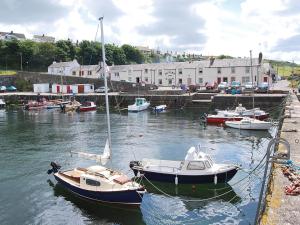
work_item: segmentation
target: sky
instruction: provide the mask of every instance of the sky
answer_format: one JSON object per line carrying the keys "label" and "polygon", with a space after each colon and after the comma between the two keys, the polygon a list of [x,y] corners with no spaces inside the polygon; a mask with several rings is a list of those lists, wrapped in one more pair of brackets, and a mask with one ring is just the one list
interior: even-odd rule
{"label": "sky", "polygon": [[117,45],[128,44],[135,46],[147,46],[153,49],[158,49],[163,52],[192,53],[207,55],[230,55],[236,57],[249,57],[251,49],[254,57],[258,57],[259,52],[263,52],[264,58],[281,60],[300,63],[300,0],[295,0],[0,0],[0,31],[9,32],[24,33],[30,39],[34,34],[55,36],[56,40],[69,38],[75,42],[83,40],[100,40],[100,34],[97,30],[99,17],[104,16],[105,43],[113,43]]}

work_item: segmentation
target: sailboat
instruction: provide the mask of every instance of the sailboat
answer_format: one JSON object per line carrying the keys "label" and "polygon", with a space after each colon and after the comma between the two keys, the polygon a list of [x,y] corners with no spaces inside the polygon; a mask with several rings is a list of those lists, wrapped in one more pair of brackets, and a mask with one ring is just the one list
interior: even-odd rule
{"label": "sailboat", "polygon": [[[48,174],[53,173],[55,178],[61,185],[75,194],[88,199],[108,203],[132,205],[137,205],[141,204],[143,195],[146,191],[143,186],[130,179],[124,174],[118,171],[110,169],[100,165],[96,165],[85,168],[76,168],[69,170],[61,171],[61,166],[54,162],[51,162],[52,169],[48,170]],[[105,60],[104,38],[103,33],[103,17],[100,17],[102,50],[105,90],[105,95],[107,119],[108,138],[106,142],[103,154],[99,155],[82,152],[71,152],[82,157],[95,160],[103,165],[105,165],[111,158],[111,139],[110,128],[109,105],[107,89],[107,80]]]}

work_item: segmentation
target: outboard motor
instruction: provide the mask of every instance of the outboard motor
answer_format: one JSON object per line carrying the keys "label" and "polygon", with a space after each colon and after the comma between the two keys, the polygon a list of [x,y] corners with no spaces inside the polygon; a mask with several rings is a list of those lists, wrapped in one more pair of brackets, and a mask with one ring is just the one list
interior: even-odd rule
{"label": "outboard motor", "polygon": [[135,176],[137,176],[138,170],[134,169],[132,168],[136,166],[140,166],[140,165],[139,161],[131,161],[129,165],[132,170],[133,170]]}
{"label": "outboard motor", "polygon": [[61,167],[60,165],[54,162],[51,162],[50,164],[52,168],[53,169],[49,169],[47,172],[49,174],[53,173],[57,173]]}

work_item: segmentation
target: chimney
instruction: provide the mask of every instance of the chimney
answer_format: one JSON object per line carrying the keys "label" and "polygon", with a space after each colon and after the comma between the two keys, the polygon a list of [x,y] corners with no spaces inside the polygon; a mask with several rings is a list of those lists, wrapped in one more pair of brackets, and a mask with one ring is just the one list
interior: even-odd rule
{"label": "chimney", "polygon": [[46,36],[44,35],[43,33],[42,37]]}
{"label": "chimney", "polygon": [[13,31],[12,31],[9,33],[13,34]]}

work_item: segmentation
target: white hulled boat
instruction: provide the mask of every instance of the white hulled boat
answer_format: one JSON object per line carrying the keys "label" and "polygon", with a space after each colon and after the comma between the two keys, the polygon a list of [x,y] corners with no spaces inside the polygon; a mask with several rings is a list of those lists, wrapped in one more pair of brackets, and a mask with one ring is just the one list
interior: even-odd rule
{"label": "white hulled boat", "polygon": [[129,105],[128,107],[128,111],[131,112],[137,112],[147,110],[150,105],[150,102],[147,102],[145,98],[135,98],[135,103],[133,105]]}
{"label": "white hulled boat", "polygon": [[4,100],[2,99],[0,99],[0,109],[3,108],[5,108],[6,104]]}
{"label": "white hulled boat", "polygon": [[272,123],[271,122],[263,121],[247,117],[244,117],[242,120],[238,121],[227,121],[226,120],[225,125],[232,128],[250,130],[267,130],[271,128],[272,127]]}
{"label": "white hulled boat", "polygon": [[[82,197],[96,201],[110,203],[123,204],[138,205],[141,203],[143,194],[145,193],[145,189],[141,185],[130,179],[124,174],[118,171],[107,168],[103,166],[97,165],[84,168],[79,168],[63,171],[60,170],[61,168],[57,163],[51,162],[52,169],[48,170],[48,174],[53,173],[56,180],[67,189],[76,194]],[[104,166],[111,157],[111,147],[110,124],[107,85],[107,74],[105,62],[105,56],[103,32],[103,17],[100,18],[102,38],[102,53],[104,69],[105,96],[106,106],[107,120],[108,138],[104,149],[103,154],[99,155],[82,152],[72,152],[79,156],[95,160]]]}

